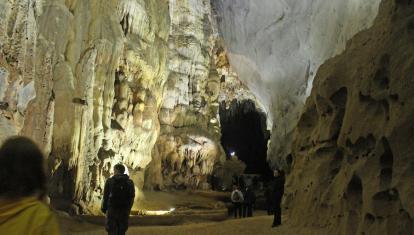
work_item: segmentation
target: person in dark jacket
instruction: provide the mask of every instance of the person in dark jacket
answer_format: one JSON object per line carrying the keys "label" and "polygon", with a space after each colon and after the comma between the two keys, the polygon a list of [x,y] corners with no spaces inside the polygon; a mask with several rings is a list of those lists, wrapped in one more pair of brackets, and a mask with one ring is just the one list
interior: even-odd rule
{"label": "person in dark jacket", "polygon": [[281,225],[281,206],[282,198],[284,193],[285,175],[283,170],[275,170],[274,173],[275,180],[272,182],[272,186],[273,192],[272,191],[274,203],[273,204],[274,208],[273,207],[274,215],[274,219],[272,227],[277,227],[275,226]]}
{"label": "person in dark jacket", "polygon": [[106,230],[109,235],[124,235],[128,228],[128,224],[129,216],[133,203],[135,195],[135,190],[134,185],[132,181],[128,175],[124,174],[125,168],[122,164],[118,164],[114,166],[114,176],[108,179],[105,184],[101,211],[106,214]]}
{"label": "person in dark jacket", "polygon": [[266,185],[264,194],[266,202],[266,206],[267,214],[270,215],[274,214],[274,201],[272,193],[273,191],[272,186],[273,185],[269,184],[267,185]]}
{"label": "person in dark jacket", "polygon": [[243,204],[243,217],[252,217],[253,215],[253,206],[256,200],[256,198],[255,194],[251,188],[247,186],[243,192],[244,199]]}

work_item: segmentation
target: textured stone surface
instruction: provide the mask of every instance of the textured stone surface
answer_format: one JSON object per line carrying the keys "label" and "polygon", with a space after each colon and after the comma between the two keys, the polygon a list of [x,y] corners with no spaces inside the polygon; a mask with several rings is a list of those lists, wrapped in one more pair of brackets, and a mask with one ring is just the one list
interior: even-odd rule
{"label": "textured stone surface", "polygon": [[343,54],[327,61],[317,73],[311,95],[307,100],[305,108],[297,127],[294,140],[293,153],[290,159],[291,166],[286,197],[291,222],[299,226],[316,226],[325,228],[326,234],[413,234],[414,192],[413,123],[414,113],[412,92],[414,84],[414,17],[414,5],[413,1],[391,0],[384,0],[381,5],[380,12],[372,28],[360,33],[350,40]]}
{"label": "textured stone surface", "polygon": [[217,29],[208,0],[168,1],[131,0],[87,1],[18,0],[14,1],[0,1],[0,141],[10,135],[21,134],[32,137],[41,145],[49,159],[51,181],[50,188],[52,199],[65,202],[63,206],[79,213],[98,213],[104,180],[111,174],[114,163],[123,162],[137,187],[137,193],[145,184],[150,188],[167,186],[176,187],[208,188],[206,182],[215,165],[224,156],[220,143],[220,129],[218,119],[218,99],[221,87],[219,72],[229,66],[225,64],[216,69],[219,59],[214,56],[217,52]]}
{"label": "textured stone surface", "polygon": [[268,154],[270,160],[274,163],[284,164],[284,159],[290,152],[292,133],[296,125],[305,100],[309,93],[314,75],[319,66],[327,59],[343,50],[347,40],[356,33],[370,25],[377,13],[378,4],[381,0],[357,0],[353,1],[333,0],[265,0],[261,1],[249,0],[213,0],[213,4],[218,17],[218,25],[229,53],[230,63],[238,74],[240,78],[264,106],[269,118],[269,125],[273,132]]}
{"label": "textured stone surface", "polygon": [[213,56],[217,39],[217,33],[212,16],[210,1],[169,1],[169,11],[171,20],[168,43],[168,65],[169,75],[167,79],[165,93],[159,116],[161,127],[161,132],[157,142],[152,161],[147,170],[145,183],[148,188],[176,187],[181,188],[208,188],[206,184],[208,177],[212,172],[215,164],[219,161],[223,154],[222,148],[219,143],[220,138],[219,125],[217,121],[218,107],[214,105],[218,103],[218,95],[220,90],[219,77],[215,65],[215,60]]}
{"label": "textured stone surface", "polygon": [[[303,103],[311,88],[314,73],[325,60],[343,50],[346,40],[359,31],[370,26],[376,13],[379,0],[359,1],[322,0],[304,1],[262,1],[232,0],[214,1],[224,42],[218,38],[217,26],[208,0],[106,0],[20,0],[10,1],[0,0],[0,142],[9,135],[20,134],[30,136],[41,145],[48,157],[51,180],[50,185],[52,200],[63,200],[63,207],[81,213],[98,213],[103,184],[115,163],[123,162],[136,185],[138,194],[144,185],[149,188],[209,188],[208,177],[213,174],[229,187],[232,173],[241,173],[246,167],[239,161],[224,161],[224,153],[220,144],[220,119],[218,111],[221,103],[229,107],[236,101],[249,100],[268,116],[268,127],[272,127],[273,135],[269,157],[274,163],[281,162],[289,169],[286,202],[292,223],[301,226],[318,226],[326,228],[329,234],[352,234],[365,233],[413,234],[413,199],[412,124],[414,102],[411,97],[413,68],[413,3],[409,0],[385,0],[373,28],[359,34],[350,41],[344,54],[329,60],[319,71],[304,109]],[[293,152],[289,147],[293,135]]]}
{"label": "textured stone surface", "polygon": [[0,1],[1,15],[0,19],[1,65],[2,69],[0,97],[2,104],[0,125],[2,138],[15,133],[27,135],[35,139],[43,148],[49,157],[49,165],[51,169],[51,188],[52,198],[62,198],[73,202],[85,212],[97,213],[99,207],[102,187],[114,164],[121,161],[126,165],[137,186],[143,187],[143,170],[151,160],[152,150],[159,132],[158,109],[161,105],[163,86],[167,77],[167,43],[169,28],[168,5],[167,1],[55,1],[43,1],[21,0],[19,1]]}

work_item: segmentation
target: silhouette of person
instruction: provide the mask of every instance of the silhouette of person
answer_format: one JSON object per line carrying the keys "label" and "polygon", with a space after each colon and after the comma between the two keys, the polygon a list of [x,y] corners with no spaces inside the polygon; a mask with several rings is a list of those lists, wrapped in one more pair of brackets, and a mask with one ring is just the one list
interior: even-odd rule
{"label": "silhouette of person", "polygon": [[44,197],[46,194],[46,179],[44,157],[41,151],[33,141],[25,137],[19,137],[15,136],[6,140],[0,148],[0,234],[33,234],[56,235],[60,234],[58,224],[56,219],[49,207],[44,201]]}
{"label": "silhouette of person", "polygon": [[252,217],[253,215],[253,206],[256,200],[256,197],[254,192],[253,191],[250,187],[246,187],[243,193],[244,194],[243,211],[243,217]]}
{"label": "silhouette of person", "polygon": [[274,173],[275,180],[272,183],[272,188],[273,190],[272,195],[273,203],[272,203],[274,207],[273,209],[274,213],[274,219],[272,227],[277,227],[275,226],[281,225],[281,206],[282,198],[284,193],[285,175],[284,171],[282,170],[275,170]]}
{"label": "silhouette of person", "polygon": [[116,164],[114,167],[114,176],[108,179],[105,184],[101,211],[106,214],[106,229],[109,235],[124,235],[128,228],[128,224],[129,216],[134,200],[135,194],[135,190],[133,182],[129,179],[129,175],[125,174],[125,167],[121,164]]}

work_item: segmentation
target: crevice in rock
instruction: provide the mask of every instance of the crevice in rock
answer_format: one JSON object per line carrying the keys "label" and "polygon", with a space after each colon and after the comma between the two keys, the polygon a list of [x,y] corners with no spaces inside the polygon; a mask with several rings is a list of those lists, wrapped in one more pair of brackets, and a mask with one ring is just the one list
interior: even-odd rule
{"label": "crevice in rock", "polygon": [[390,89],[389,88],[389,78],[388,78],[386,70],[384,68],[380,68],[376,73],[373,79],[373,81],[377,89],[384,90]]}
{"label": "crevice in rock", "polygon": [[348,94],[347,89],[346,87],[343,87],[331,95],[330,99],[332,103],[337,107],[335,108],[345,108],[347,102],[347,98]]}
{"label": "crevice in rock", "polygon": [[233,101],[227,110],[224,101],[222,104],[221,102],[219,111],[222,135],[221,142],[228,156],[233,152],[238,156],[239,160],[243,161],[246,165],[245,173],[250,174],[259,174],[266,178],[271,177],[271,171],[267,161],[267,143],[271,133],[267,130],[266,121],[266,115],[257,109],[253,101],[248,100],[246,101],[237,102]]}
{"label": "crevice in rock", "polygon": [[346,189],[344,197],[347,203],[347,207],[348,211],[346,219],[347,219],[347,224],[346,231],[347,229],[347,234],[355,234],[357,230],[356,224],[358,224],[360,220],[362,207],[363,203],[363,186],[360,177],[354,174],[351,179]]}
{"label": "crevice in rock", "polygon": [[304,132],[307,130],[312,129],[317,122],[318,115],[317,112],[316,105],[313,105],[308,108],[305,111],[301,116],[298,123],[298,128],[304,131]]}
{"label": "crevice in rock", "polygon": [[371,224],[375,223],[375,216],[369,213],[368,212],[365,216],[364,220],[367,225],[371,225]]}
{"label": "crevice in rock", "polygon": [[9,106],[8,102],[6,102],[0,101],[0,110],[6,110]]}
{"label": "crevice in rock", "polygon": [[384,149],[384,153],[380,156],[380,163],[382,168],[388,168],[388,167],[392,168],[394,159],[392,150],[388,141],[387,138],[383,137],[381,139],[381,143]]}
{"label": "crevice in rock", "polygon": [[337,150],[332,159],[329,166],[330,168],[330,175],[331,179],[334,179],[335,177],[339,172],[342,164],[343,158],[343,153],[341,150]]}
{"label": "crevice in rock", "polygon": [[358,205],[359,208],[362,204],[362,200],[363,186],[360,177],[356,176],[358,175],[353,175],[346,189],[345,196],[346,200],[352,204],[357,205]]}
{"label": "crevice in rock", "polygon": [[87,106],[88,104],[86,100],[81,98],[76,97],[72,99],[72,101],[73,103]]}
{"label": "crevice in rock", "polygon": [[127,15],[124,15],[120,22],[122,30],[123,30],[125,36],[127,36],[129,28],[130,23],[129,20],[129,13],[125,14]]}
{"label": "crevice in rock", "polygon": [[382,168],[380,172],[380,184],[381,188],[384,188],[389,187],[392,181],[392,175],[393,171],[392,168]]}
{"label": "crevice in rock", "polygon": [[356,162],[358,160],[362,158],[368,157],[375,147],[376,141],[375,136],[374,138],[373,134],[370,134],[366,137],[359,137],[355,143],[351,143],[350,139],[347,139],[346,144],[347,150],[349,150],[348,156],[347,161],[348,159],[348,163],[352,164]]}

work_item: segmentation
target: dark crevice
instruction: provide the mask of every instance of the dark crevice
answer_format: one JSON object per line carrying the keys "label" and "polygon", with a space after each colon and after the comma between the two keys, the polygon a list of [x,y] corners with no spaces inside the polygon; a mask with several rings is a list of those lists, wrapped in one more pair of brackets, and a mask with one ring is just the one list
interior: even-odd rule
{"label": "dark crevice", "polygon": [[392,168],[383,168],[385,169],[381,169],[380,176],[380,184],[381,188],[385,188],[387,187],[391,184],[392,178]]}
{"label": "dark crevice", "polygon": [[375,221],[375,216],[369,213],[368,212],[365,216],[365,223],[369,225],[374,223]]}
{"label": "dark crevice", "polygon": [[385,202],[390,201],[394,201],[399,200],[399,195],[397,190],[395,189],[389,189],[391,190],[387,190],[376,193],[373,197],[373,200],[376,201],[383,201]]}
{"label": "dark crevice", "polygon": [[0,110],[6,110],[9,106],[8,102],[6,102],[0,101]]}
{"label": "dark crevice", "polygon": [[384,137],[380,139],[384,149],[384,153],[381,155],[380,159],[380,163],[383,168],[388,167],[392,167],[393,165],[393,153],[389,144],[388,140]]}
{"label": "dark crevice", "polygon": [[243,161],[246,165],[245,173],[250,174],[261,174],[265,179],[271,177],[271,171],[267,161],[267,143],[270,137],[270,133],[267,129],[266,122],[266,115],[256,109],[255,105],[251,100],[238,102],[235,99],[227,110],[224,103],[221,103],[219,110],[222,135],[221,142],[228,156],[233,152],[238,156],[239,160]]}
{"label": "dark crevice", "polygon": [[126,14],[122,19],[120,23],[125,36],[127,36],[128,32],[129,22],[129,14]]}
{"label": "dark crevice", "polygon": [[77,98],[73,98],[72,101],[73,103],[87,106],[88,104],[86,100],[84,99],[83,99],[76,97]]}
{"label": "dark crevice", "polygon": [[337,151],[333,157],[330,163],[330,174],[332,180],[339,172],[342,164],[343,158],[343,152],[339,150],[337,150]]}
{"label": "dark crevice", "polygon": [[343,87],[338,90],[338,91],[331,95],[330,99],[333,104],[338,108],[345,108],[347,100],[347,88],[345,87]]}
{"label": "dark crevice", "polygon": [[318,115],[316,109],[316,105],[313,105],[313,106],[309,108],[302,114],[298,123],[298,128],[301,129],[308,130],[314,127],[315,123],[317,123]]}
{"label": "dark crevice", "polygon": [[366,137],[359,137],[355,143],[352,143],[349,138],[346,141],[346,146],[350,152],[349,156],[348,157],[348,163],[352,164],[358,160],[359,159],[363,158],[368,157],[375,147],[376,141],[375,137],[371,134],[370,134]]}

